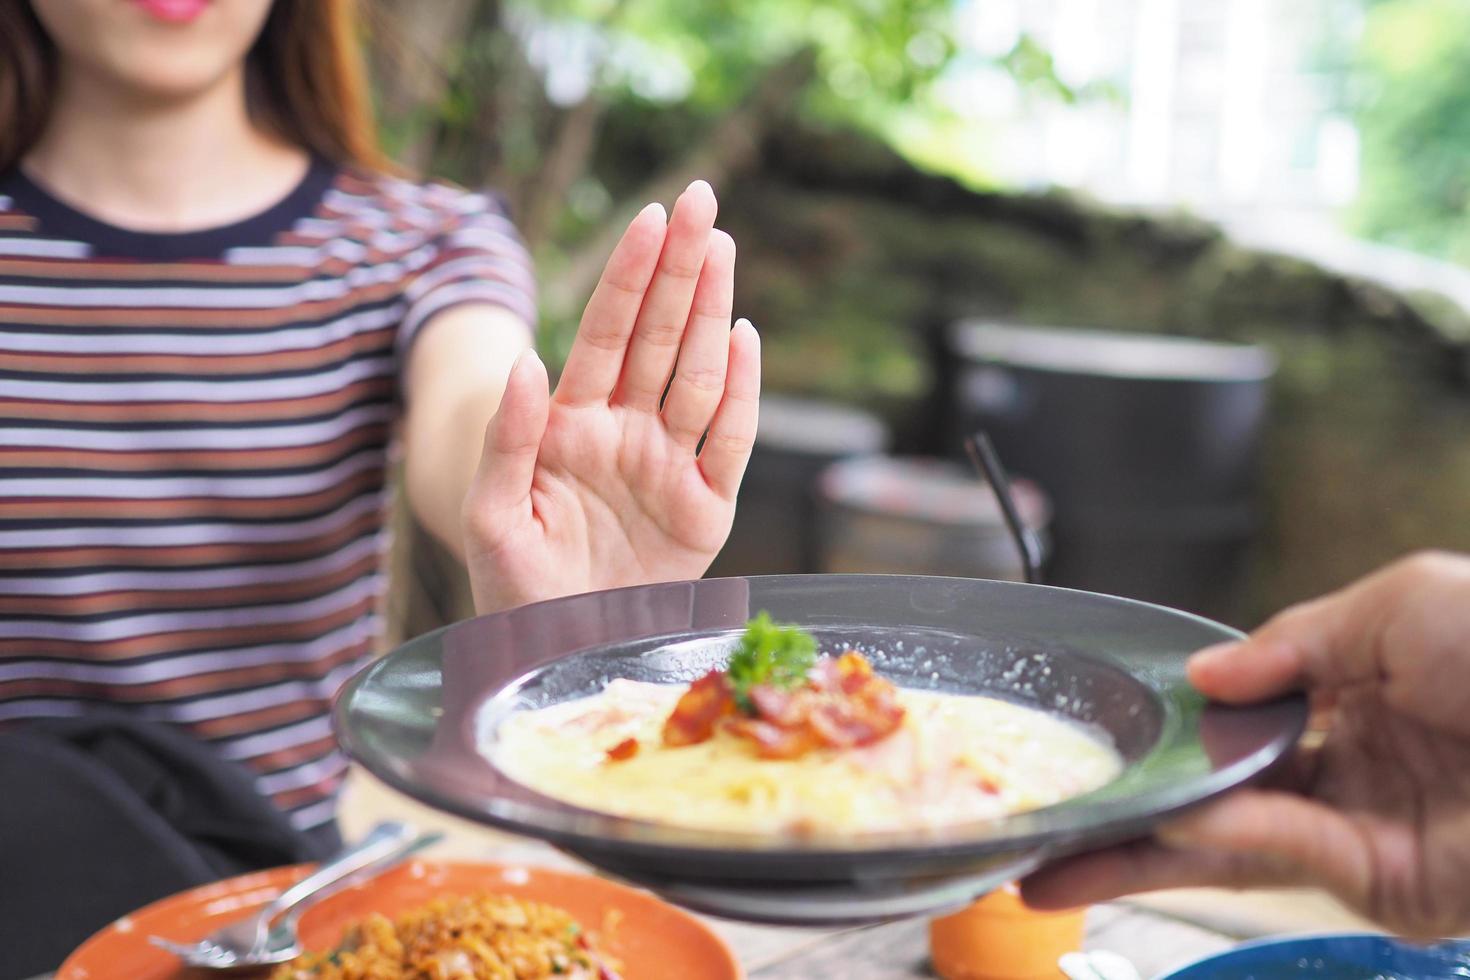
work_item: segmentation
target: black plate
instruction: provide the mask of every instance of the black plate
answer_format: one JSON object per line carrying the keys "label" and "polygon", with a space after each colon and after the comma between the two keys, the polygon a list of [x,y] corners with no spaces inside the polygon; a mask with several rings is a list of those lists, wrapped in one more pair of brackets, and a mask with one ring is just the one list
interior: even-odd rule
{"label": "black plate", "polygon": [[[1199,617],[1131,600],[1019,583],[913,576],[822,575],[717,579],[632,588],[565,598],[463,622],[413,640],[351,679],[335,705],[333,725],[350,755],[386,783],[432,806],[512,832],[548,841],[631,879],[750,894],[790,886],[890,888],[1032,865],[1041,859],[1141,834],[1165,815],[1212,797],[1261,773],[1293,745],[1306,722],[1305,700],[1296,697],[1246,709],[1209,705],[1185,682],[1184,661],[1189,652],[1241,634]],[[652,681],[690,681],[724,660],[748,618],[762,610],[811,630],[827,652],[854,645],[870,654],[879,672],[903,686],[997,696],[1098,726],[1110,735],[1125,761],[1124,773],[1103,788],[1054,806],[1016,816],[931,830],[797,839],[783,835],[697,831],[607,815],[559,802],[513,781],[492,765],[480,749],[508,713],[596,693],[613,676]]]}

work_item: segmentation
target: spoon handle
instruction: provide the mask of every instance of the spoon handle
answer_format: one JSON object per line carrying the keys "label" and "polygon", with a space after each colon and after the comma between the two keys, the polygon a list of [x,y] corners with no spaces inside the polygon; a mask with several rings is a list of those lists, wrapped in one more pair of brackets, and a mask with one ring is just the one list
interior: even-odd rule
{"label": "spoon handle", "polygon": [[271,922],[295,908],[369,868],[380,874],[412,853],[442,838],[442,833],[420,834],[412,825],[394,821],[377,824],[362,841],[346,849],[280,894],[262,913],[262,921]]}

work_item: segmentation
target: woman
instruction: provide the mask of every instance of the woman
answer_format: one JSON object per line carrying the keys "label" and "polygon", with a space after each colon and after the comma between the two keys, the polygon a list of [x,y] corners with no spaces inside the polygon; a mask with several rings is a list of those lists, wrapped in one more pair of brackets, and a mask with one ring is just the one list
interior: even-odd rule
{"label": "woman", "polygon": [[696,181],[666,215],[652,204],[633,220],[596,286],[556,393],[530,346],[535,315],[530,263],[507,217],[489,197],[388,176],[373,142],[349,0],[34,0],[0,5],[0,722],[13,734],[41,720],[108,713],[181,728],[255,774],[255,786],[303,830],[328,826],[347,763],[332,743],[325,713],[333,692],[369,655],[377,631],[386,465],[394,427],[402,425],[408,497],[420,521],[467,561],[479,612],[585,590],[700,576],[726,537],[755,428],[759,339],[745,320],[730,329],[734,242],[712,227],[717,206],[708,185]]}

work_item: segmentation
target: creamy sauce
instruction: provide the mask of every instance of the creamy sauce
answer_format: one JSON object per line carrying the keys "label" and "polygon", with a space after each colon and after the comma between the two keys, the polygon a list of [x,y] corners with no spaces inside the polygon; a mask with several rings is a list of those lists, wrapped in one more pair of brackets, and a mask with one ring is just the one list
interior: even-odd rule
{"label": "creamy sauce", "polygon": [[[621,680],[612,680],[600,694],[513,715],[500,725],[487,749],[494,763],[514,779],[553,798],[601,812],[700,829],[769,832],[853,832],[931,828],[1040,808],[1100,787],[1121,772],[1121,760],[1112,748],[1077,725],[1036,710],[989,698],[900,689],[899,697],[908,714],[898,731],[875,744],[850,750],[823,749],[792,760],[759,759],[749,742],[722,731],[709,741],[673,749],[662,746],[661,727],[686,687]],[[638,754],[624,761],[609,761],[606,750],[629,738],[639,740]]]}

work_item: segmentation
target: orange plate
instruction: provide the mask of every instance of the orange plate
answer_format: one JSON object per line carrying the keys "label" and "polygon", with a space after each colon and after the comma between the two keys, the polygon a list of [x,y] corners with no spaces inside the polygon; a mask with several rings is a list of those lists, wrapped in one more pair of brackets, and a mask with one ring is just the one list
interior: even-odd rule
{"label": "orange plate", "polygon": [[[346,925],[375,911],[390,917],[440,896],[488,891],[556,905],[571,913],[587,929],[601,932],[606,914],[615,911],[623,914],[612,933],[601,937],[601,947],[622,962],[628,980],[738,980],[743,975],[727,945],[697,919],[649,894],[594,877],[541,869],[491,864],[414,861],[379,878],[324,899],[302,917],[300,932],[305,950],[326,950],[336,946]],[[155,902],[96,933],[69,956],[56,976],[57,980],[190,980],[213,974],[182,969],[176,958],[150,945],[147,936],[156,935],[182,942],[193,942],[229,920],[265,903],[308,871],[309,865],[273,869],[202,886]]]}

